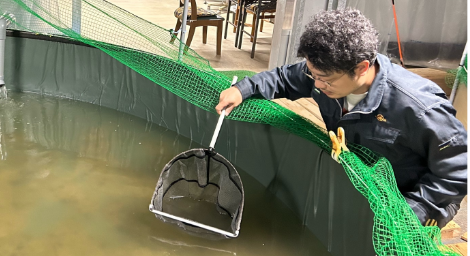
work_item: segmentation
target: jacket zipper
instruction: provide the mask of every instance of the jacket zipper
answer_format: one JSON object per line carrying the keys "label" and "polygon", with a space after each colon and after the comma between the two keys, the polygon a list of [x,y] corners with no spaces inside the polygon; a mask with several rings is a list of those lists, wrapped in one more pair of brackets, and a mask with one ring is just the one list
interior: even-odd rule
{"label": "jacket zipper", "polygon": [[[339,119],[338,124],[341,120],[343,116],[342,111],[343,108],[339,102],[338,99],[335,99],[337,103],[340,108],[340,120]],[[365,114],[369,114],[373,112],[373,111],[366,112],[360,111],[355,111],[353,112],[349,112],[344,115],[345,116],[349,114],[356,113]]]}
{"label": "jacket zipper", "polygon": [[342,114],[343,110],[342,112],[342,107],[338,100],[339,99],[335,99],[337,103],[340,108],[340,118],[338,122],[340,121],[343,116]]}

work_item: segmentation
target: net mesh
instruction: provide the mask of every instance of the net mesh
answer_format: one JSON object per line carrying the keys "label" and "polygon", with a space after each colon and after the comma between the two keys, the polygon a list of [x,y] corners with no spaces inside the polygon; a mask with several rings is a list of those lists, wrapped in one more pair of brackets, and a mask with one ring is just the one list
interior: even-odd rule
{"label": "net mesh", "polygon": [[422,226],[413,211],[408,205],[398,189],[392,172],[389,172],[392,168],[389,162],[384,158],[380,158],[373,166],[366,166],[353,152],[343,152],[340,156],[341,162],[348,176],[357,190],[366,197],[374,214],[373,240],[375,250],[378,255],[459,255],[441,243],[441,238],[440,229],[435,226]]}
{"label": "net mesh", "polygon": [[[4,17],[12,22],[12,28],[37,33],[64,36],[93,46],[100,49],[134,70],[187,101],[207,111],[215,113],[214,108],[218,102],[220,92],[231,85],[230,78],[212,68],[207,61],[191,49],[187,49],[184,55],[179,58],[180,40],[173,40],[170,31],[148,22],[122,9],[102,0],[0,0],[0,11]],[[353,152],[341,154],[342,163],[353,184],[369,201],[374,214],[373,244],[378,255],[458,255],[441,244],[438,228],[423,227],[397,189],[392,168],[386,159],[381,158],[366,148],[356,145],[349,144],[348,148]],[[309,140],[328,152],[331,151],[331,143],[326,131],[308,120],[273,102],[257,98],[252,98],[245,101],[230,114],[229,119],[271,125]]]}
{"label": "net mesh", "polygon": [[454,84],[455,81],[458,80],[457,86],[461,85],[459,84],[465,84],[463,85],[467,86],[467,55],[465,55],[464,64],[460,67],[456,69],[452,69],[447,71],[447,73],[445,77],[445,81],[446,85],[450,88],[453,88]]}
{"label": "net mesh", "polygon": [[[237,236],[240,228],[244,202],[244,193],[242,183],[239,175],[233,165],[221,155],[215,152],[210,152],[205,149],[193,149],[182,153],[175,157],[163,168],[154,193],[151,204],[151,208],[156,210],[194,221],[229,232]],[[167,222],[175,223],[187,230],[196,233],[211,233],[211,232],[194,226],[187,223],[156,214],[157,217]]]}

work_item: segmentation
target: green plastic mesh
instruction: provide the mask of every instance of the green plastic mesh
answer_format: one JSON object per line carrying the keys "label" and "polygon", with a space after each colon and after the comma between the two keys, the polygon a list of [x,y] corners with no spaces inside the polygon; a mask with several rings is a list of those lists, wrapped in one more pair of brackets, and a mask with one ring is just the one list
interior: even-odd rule
{"label": "green plastic mesh", "polygon": [[[209,62],[190,49],[186,50],[183,56],[179,57],[180,41],[172,37],[170,30],[159,27],[103,0],[0,0],[0,13],[13,24],[9,28],[38,33],[65,37],[88,44],[100,49],[154,82],[189,102],[207,111],[215,113],[214,108],[218,102],[220,91],[230,87],[232,76],[236,74],[241,77],[254,74],[246,71],[217,72],[210,66]],[[457,255],[441,244],[438,227],[423,227],[397,189],[392,168],[387,160],[378,156],[366,148],[349,143],[348,147],[352,152],[341,153],[340,159],[352,183],[369,201],[374,214],[373,244],[378,255]],[[230,114],[229,119],[271,125],[309,140],[324,150],[331,151],[331,142],[325,131],[310,121],[273,102],[257,98],[252,98],[245,101]]]}
{"label": "green plastic mesh", "polygon": [[219,71],[223,74],[229,78],[234,78],[232,77],[237,76],[237,82],[245,78],[246,77],[251,77],[256,74],[256,72],[243,70],[234,70],[230,71]]}
{"label": "green plastic mesh", "polygon": [[445,82],[446,84],[449,88],[453,88],[454,84],[456,80],[458,81],[456,86],[460,86],[458,85],[463,84],[467,87],[467,55],[465,55],[464,64],[460,67],[456,69],[452,69],[447,71],[447,73],[445,77]]}
{"label": "green plastic mesh", "polygon": [[365,165],[353,152],[342,152],[339,158],[348,176],[357,190],[368,199],[371,208],[374,213],[374,218],[373,237],[374,247],[378,255],[459,255],[441,243],[440,230],[437,226],[423,226],[416,220],[416,216],[413,211],[408,205],[402,195],[398,190],[393,174],[391,165],[385,158],[381,158],[372,166]]}

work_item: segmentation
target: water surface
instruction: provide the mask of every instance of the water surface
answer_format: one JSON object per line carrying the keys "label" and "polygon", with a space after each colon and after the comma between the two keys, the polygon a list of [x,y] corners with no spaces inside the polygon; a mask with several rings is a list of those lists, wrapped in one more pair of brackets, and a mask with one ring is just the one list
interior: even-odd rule
{"label": "water surface", "polygon": [[329,255],[323,245],[294,217],[292,212],[250,176],[238,168],[245,190],[245,205],[239,238],[233,239],[213,240],[189,234],[177,226],[160,221],[147,209],[161,170],[166,163],[178,154],[188,149],[203,147],[173,132],[130,115],[113,110],[86,103],[26,93],[9,93],[8,100],[0,99],[0,214],[0,255],[97,255],[302,255]]}

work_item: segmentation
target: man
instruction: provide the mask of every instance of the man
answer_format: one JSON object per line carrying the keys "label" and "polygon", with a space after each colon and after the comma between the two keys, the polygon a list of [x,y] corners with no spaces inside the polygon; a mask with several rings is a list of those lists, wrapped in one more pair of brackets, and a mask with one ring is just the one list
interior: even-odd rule
{"label": "man", "polygon": [[303,97],[312,97],[318,104],[328,130],[336,131],[338,127],[344,127],[347,141],[360,144],[386,157],[392,165],[397,183],[399,189],[423,225],[432,220],[436,220],[439,227],[445,226],[457,213],[461,201],[467,192],[467,134],[463,126],[455,117],[455,110],[437,85],[394,64],[385,56],[377,53],[378,45],[378,35],[371,22],[357,10],[348,9],[322,12],[314,16],[313,21],[306,26],[306,30],[301,37],[298,52],[298,57],[304,57],[306,61],[292,65],[287,65],[246,78],[221,93],[219,103],[215,108],[219,112],[226,107],[227,115],[245,99],[258,93],[267,99],[284,97],[293,100]]}

